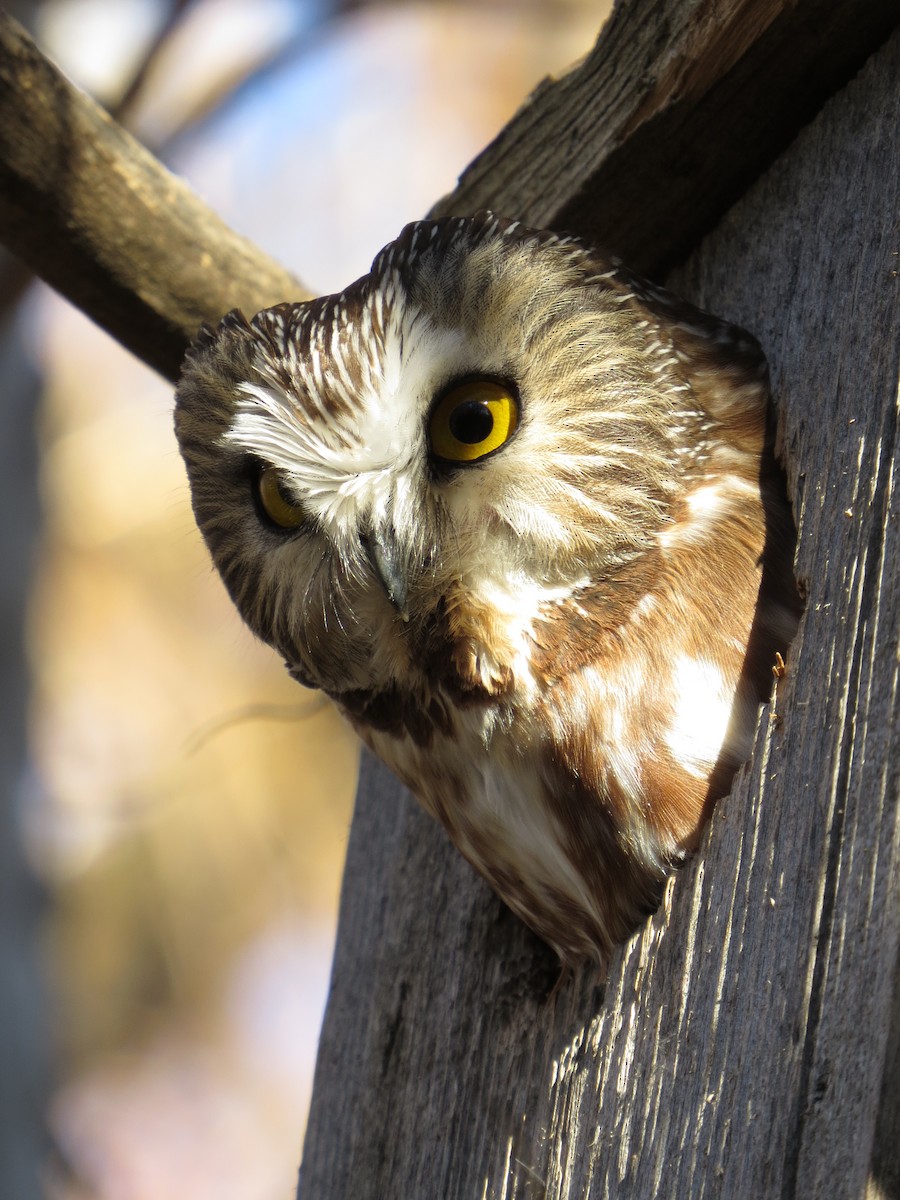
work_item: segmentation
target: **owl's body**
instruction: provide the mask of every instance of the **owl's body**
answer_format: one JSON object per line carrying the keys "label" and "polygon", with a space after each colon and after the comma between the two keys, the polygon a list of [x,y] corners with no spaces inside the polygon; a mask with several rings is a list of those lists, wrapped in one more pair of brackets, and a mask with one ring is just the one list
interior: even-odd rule
{"label": "owl's body", "polygon": [[377,257],[371,273],[338,296],[263,311],[249,324],[237,313],[202,335],[188,357],[178,395],[176,426],[190,476],[197,519],[230,592],[251,629],[278,649],[299,681],[328,691],[375,753],[390,765],[510,906],[567,961],[604,956],[654,904],[667,871],[695,846],[704,817],[748,753],[774,652],[785,648],[797,620],[789,567],[791,527],[771,453],[765,363],[753,338],[639,281],[576,240],[532,231],[487,215],[412,225]]}

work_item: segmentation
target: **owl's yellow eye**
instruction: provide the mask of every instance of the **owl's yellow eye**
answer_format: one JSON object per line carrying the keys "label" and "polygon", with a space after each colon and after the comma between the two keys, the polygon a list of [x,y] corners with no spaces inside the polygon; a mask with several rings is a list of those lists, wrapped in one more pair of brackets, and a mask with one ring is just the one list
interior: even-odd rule
{"label": "owl's yellow eye", "polygon": [[467,463],[476,461],[496,450],[508,441],[518,425],[519,411],[518,401],[508,386],[492,380],[476,379],[456,384],[442,396],[432,411],[429,423],[429,433],[432,452],[440,459],[456,463]]}
{"label": "owl's yellow eye", "polygon": [[257,489],[260,504],[267,517],[276,525],[284,529],[293,529],[299,527],[305,519],[304,509],[292,500],[285,492],[279,471],[272,466],[262,470],[258,478]]}

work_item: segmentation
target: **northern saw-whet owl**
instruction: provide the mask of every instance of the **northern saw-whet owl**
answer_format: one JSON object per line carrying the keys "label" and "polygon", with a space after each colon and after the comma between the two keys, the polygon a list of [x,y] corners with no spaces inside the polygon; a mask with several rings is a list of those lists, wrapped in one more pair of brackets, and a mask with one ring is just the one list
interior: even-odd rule
{"label": "northern saw-whet owl", "polygon": [[368,746],[391,767],[505,901],[569,964],[586,956],[602,961],[657,902],[666,873],[696,846],[704,820],[749,752],[761,703],[769,694],[776,651],[785,651],[797,622],[791,567],[793,527],[773,453],[765,360],[754,338],[640,280],[578,239],[539,231],[486,214],[411,224],[377,256],[370,273],[337,295],[265,309],[249,321],[236,311],[201,333],[188,353],[177,393],[176,430],[189,475],[196,519],[230,594],[252,630],[281,654],[294,678],[329,694]]}

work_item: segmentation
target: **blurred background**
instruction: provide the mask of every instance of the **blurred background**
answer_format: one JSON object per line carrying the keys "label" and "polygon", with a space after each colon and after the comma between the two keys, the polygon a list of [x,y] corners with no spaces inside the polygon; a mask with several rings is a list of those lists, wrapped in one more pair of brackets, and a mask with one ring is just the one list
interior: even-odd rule
{"label": "blurred background", "polygon": [[[3,782],[0,959],[5,1045],[0,1054],[0,1175],[11,1200],[43,1195],[56,1200],[288,1200],[293,1195],[327,986],[357,765],[356,743],[325,700],[290,683],[277,658],[243,631],[209,564],[190,514],[187,487],[171,428],[171,389],[7,257],[0,262],[0,380],[0,528],[6,555],[0,586],[0,778]],[[365,3],[359,0],[47,0],[8,6],[65,72],[111,110],[236,227],[286,264],[314,291],[334,291],[366,271],[376,251],[445,192],[543,76],[562,71],[590,47],[607,12],[603,0],[474,0],[470,3]],[[43,1162],[40,1187],[28,1183],[28,1158]],[[47,1118],[49,1141],[32,1144],[40,1112]]]}

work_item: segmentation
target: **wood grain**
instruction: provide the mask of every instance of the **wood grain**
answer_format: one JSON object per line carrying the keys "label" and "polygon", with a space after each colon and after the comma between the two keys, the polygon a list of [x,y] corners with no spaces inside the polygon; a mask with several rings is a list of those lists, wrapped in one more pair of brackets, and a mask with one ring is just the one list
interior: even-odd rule
{"label": "wood grain", "polygon": [[896,1087],[884,1064],[896,1061],[895,993],[900,931],[897,706],[900,593],[897,511],[898,252],[900,36],[894,37],[722,221],[672,282],[690,298],[753,329],[769,352],[799,530],[797,570],[809,593],[806,615],[772,711],[763,711],[752,760],[716,813],[698,857],[672,882],[662,909],[614,959],[605,987],[587,970],[546,999],[554,968],[543,948],[500,905],[383,770],[365,769],[349,849],[337,956],[301,1176],[301,1199],[608,1197],[613,1198],[876,1197],[897,1178]]}
{"label": "wood grain", "polygon": [[845,83],[898,24],[897,0],[666,0],[631,0],[617,5],[594,50],[580,67],[559,80],[545,82],[495,140],[463,174],[455,191],[436,206],[435,212],[469,213],[483,207],[527,219],[538,227],[578,230],[623,258],[631,267],[656,276],[682,260],[755,178],[784,150],[830,95]]}

